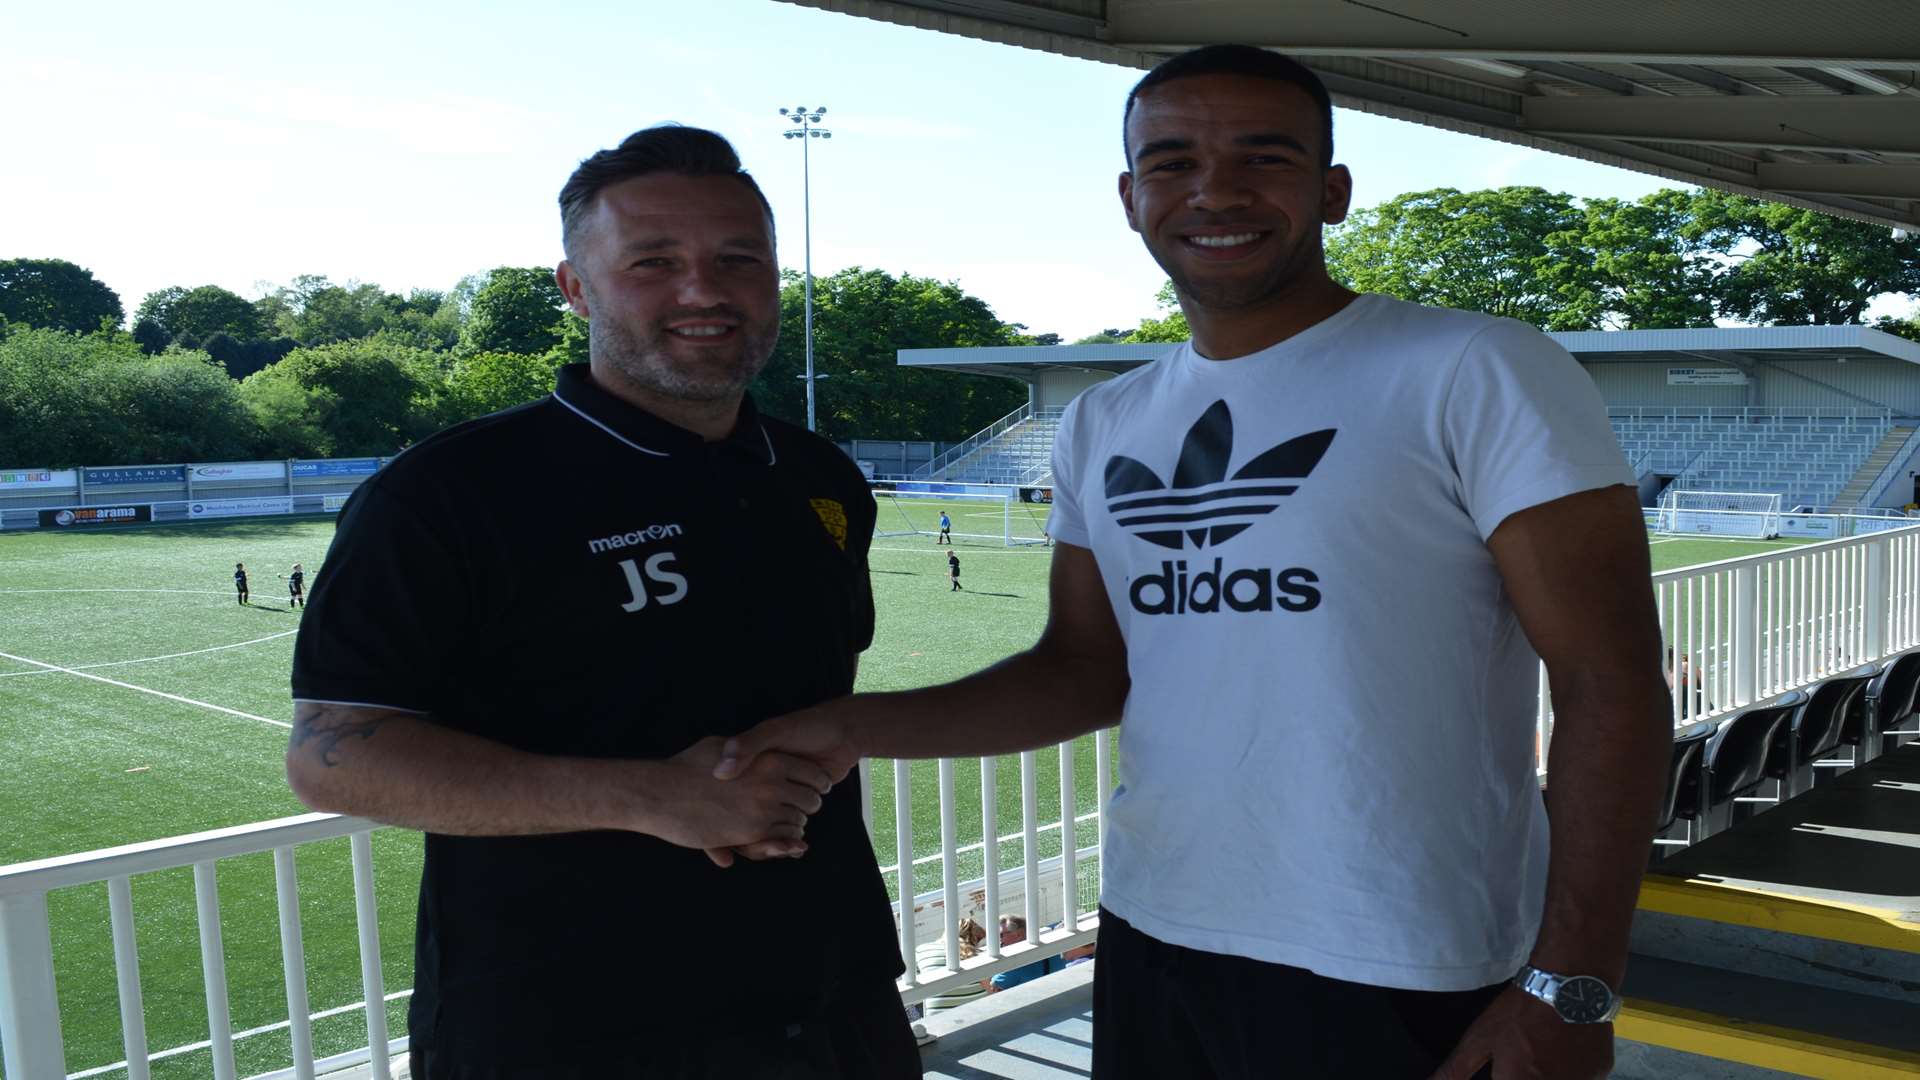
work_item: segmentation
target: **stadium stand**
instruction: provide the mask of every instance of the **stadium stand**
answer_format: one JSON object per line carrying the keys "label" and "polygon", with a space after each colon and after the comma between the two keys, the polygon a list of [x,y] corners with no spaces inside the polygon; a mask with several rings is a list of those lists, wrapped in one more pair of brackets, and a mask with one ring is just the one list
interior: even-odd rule
{"label": "stadium stand", "polygon": [[1034,409],[1024,406],[992,426],[962,443],[917,471],[914,478],[978,484],[1029,485],[1050,482],[1052,447],[1063,409]]}
{"label": "stadium stand", "polygon": [[[1842,416],[1829,409],[1810,416],[1806,410],[1747,408],[1727,410],[1649,406],[1611,408],[1608,415],[1615,435],[1637,474],[1657,473],[1674,477],[1675,487],[1702,490],[1782,493],[1786,506],[1831,507],[1839,502],[1842,492],[1857,485],[1856,502],[1913,430],[1895,428],[1885,410],[1846,410]],[[1878,453],[1881,468],[1866,469]]]}

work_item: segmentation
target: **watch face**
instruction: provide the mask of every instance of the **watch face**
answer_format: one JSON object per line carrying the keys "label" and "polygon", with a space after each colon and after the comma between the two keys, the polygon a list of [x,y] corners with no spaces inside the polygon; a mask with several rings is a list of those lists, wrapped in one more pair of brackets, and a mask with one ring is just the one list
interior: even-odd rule
{"label": "watch face", "polygon": [[1564,1020],[1571,1023],[1597,1023],[1603,1021],[1614,1000],[1612,992],[1602,980],[1589,976],[1575,976],[1563,983],[1555,994],[1554,1007]]}

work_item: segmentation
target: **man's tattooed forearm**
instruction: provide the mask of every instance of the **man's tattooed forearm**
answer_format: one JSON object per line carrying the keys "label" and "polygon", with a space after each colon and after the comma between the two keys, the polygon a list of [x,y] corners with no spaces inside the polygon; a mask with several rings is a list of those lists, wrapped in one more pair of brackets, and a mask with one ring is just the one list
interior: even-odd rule
{"label": "man's tattooed forearm", "polygon": [[292,748],[317,757],[327,768],[342,764],[337,751],[349,739],[370,740],[386,722],[399,714],[385,713],[370,714],[362,709],[350,709],[324,705],[297,713],[291,737]]}

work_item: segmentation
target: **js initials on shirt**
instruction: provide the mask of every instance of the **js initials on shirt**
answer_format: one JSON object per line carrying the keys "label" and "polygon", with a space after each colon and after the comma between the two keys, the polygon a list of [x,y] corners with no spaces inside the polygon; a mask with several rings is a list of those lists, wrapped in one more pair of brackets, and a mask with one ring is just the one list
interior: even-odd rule
{"label": "js initials on shirt", "polygon": [[[622,605],[622,610],[630,613],[646,608],[650,599],[657,605],[672,605],[683,599],[688,591],[688,582],[685,576],[670,569],[677,557],[673,552],[660,552],[648,557],[642,565],[631,559],[620,560],[620,566],[632,596]],[[668,590],[662,594],[650,596],[649,581]]]}

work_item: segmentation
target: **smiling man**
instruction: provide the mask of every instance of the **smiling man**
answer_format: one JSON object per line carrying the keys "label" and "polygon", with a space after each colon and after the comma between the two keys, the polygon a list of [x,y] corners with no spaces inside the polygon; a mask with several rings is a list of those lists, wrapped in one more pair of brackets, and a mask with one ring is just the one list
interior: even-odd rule
{"label": "smiling man", "polygon": [[[725,139],[697,128],[651,127],[582,163],[560,194],[565,254],[556,277],[575,313],[590,321],[591,362],[561,369],[551,397],[446,430],[402,454],[349,500],[302,626],[292,677],[297,716],[287,756],[289,782],[307,805],[425,831],[410,1034],[415,1080],[780,1077],[807,1080],[917,1078],[920,1064],[892,978],[902,970],[885,890],[862,822],[857,790],[805,759],[773,754],[741,783],[714,779],[721,739],[764,719],[848,693],[874,625],[866,562],[875,509],[859,470],[829,442],[757,413],[745,389],[767,362],[778,335],[779,281],[770,208]],[[786,589],[768,591],[738,569],[757,560],[771,528],[796,568]],[[775,955],[807,979],[752,977]]]}
{"label": "smiling man", "polygon": [[[717,774],[732,775],[769,749],[809,755],[838,776],[859,756],[954,756],[1028,750],[1121,720],[1121,776],[1105,822],[1092,1062],[1096,1078],[1597,1078],[1605,1075],[1637,881],[1648,851],[1669,741],[1644,531],[1633,486],[1595,388],[1570,355],[1529,325],[1349,292],[1326,273],[1321,230],[1346,216],[1352,179],[1333,159],[1331,102],[1321,81],[1299,63],[1262,49],[1216,45],[1170,59],[1141,79],[1127,99],[1119,196],[1127,221],[1172,280],[1194,337],[1158,361],[1088,390],[1066,410],[1055,444],[1051,614],[1038,644],[982,674],[933,690],[852,698],[771,722],[729,743]],[[1533,768],[1537,671],[1545,658],[1556,710],[1551,827]]]}

